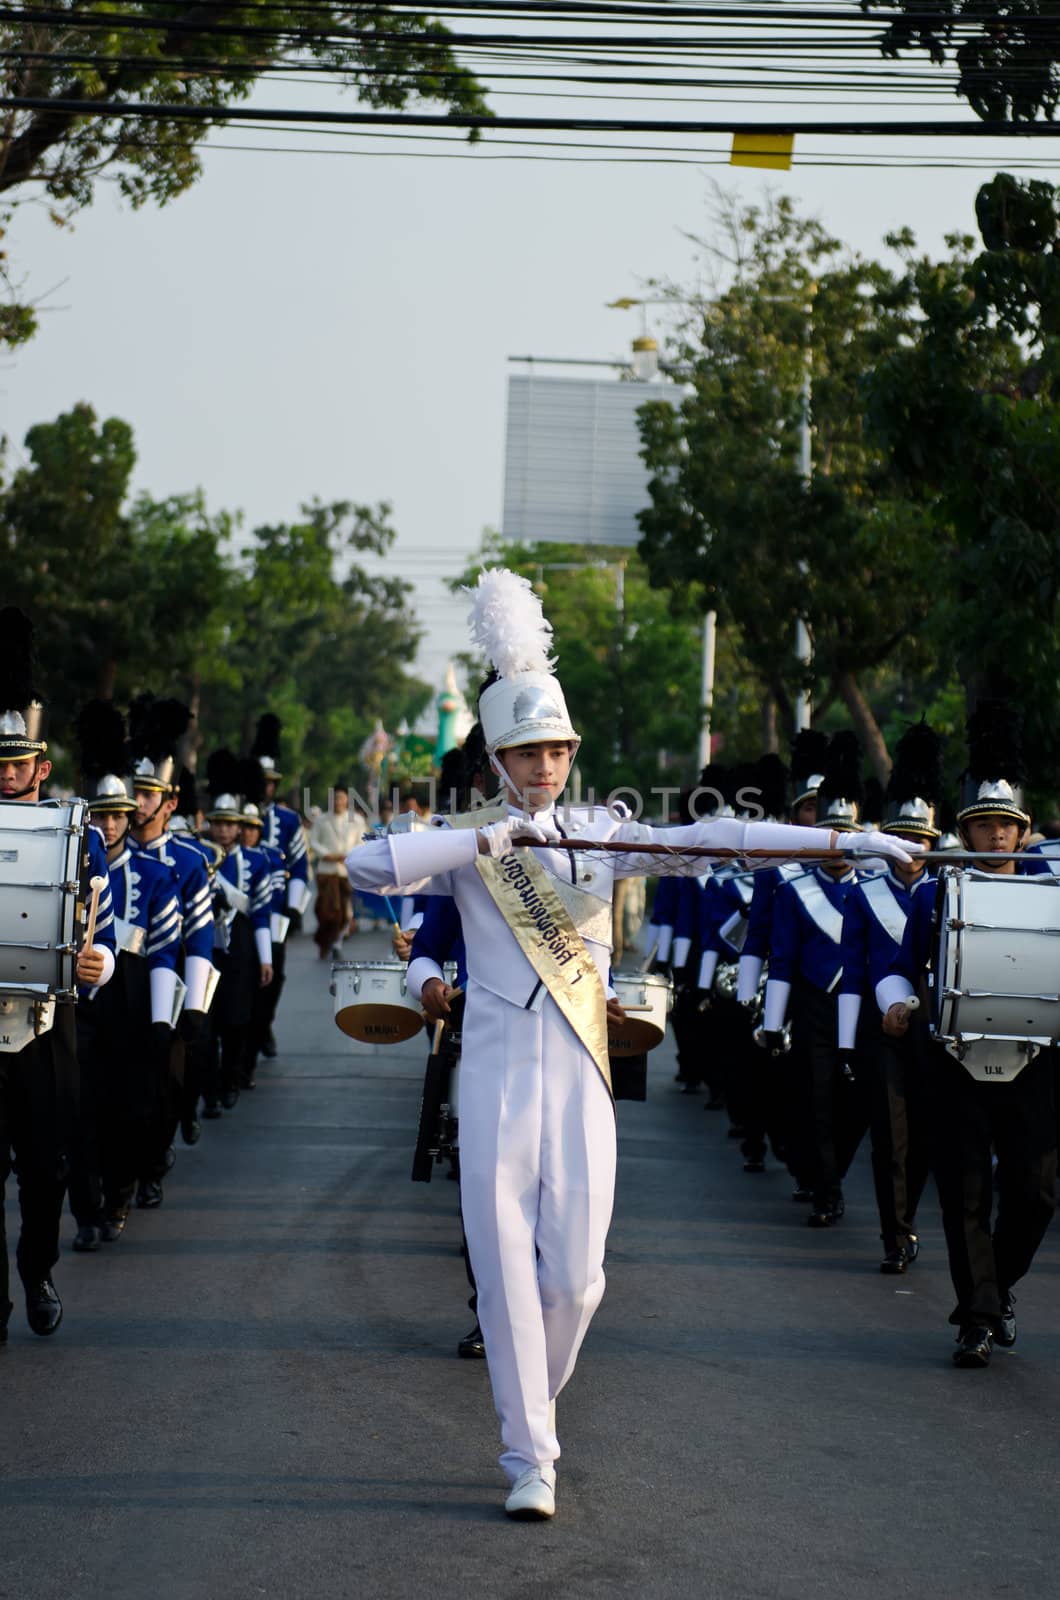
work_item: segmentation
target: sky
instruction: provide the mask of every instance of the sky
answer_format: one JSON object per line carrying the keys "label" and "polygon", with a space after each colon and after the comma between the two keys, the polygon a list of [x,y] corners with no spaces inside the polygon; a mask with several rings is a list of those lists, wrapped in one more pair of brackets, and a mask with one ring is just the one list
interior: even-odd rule
{"label": "sky", "polygon": [[[310,497],[390,502],[399,537],[390,567],[415,582],[415,605],[427,636],[414,669],[440,683],[447,659],[463,646],[463,606],[442,587],[500,518],[506,383],[513,353],[611,358],[627,353],[640,314],[606,309],[608,300],[638,291],[648,277],[695,282],[695,248],[686,235],[705,230],[711,179],[750,203],[770,188],[787,193],[855,249],[876,253],[887,230],[911,225],[926,249],[941,249],[948,231],[974,232],[974,196],[986,172],[810,169],[769,174],[719,165],[601,165],[492,159],[488,143],[468,159],[433,158],[420,153],[375,156],[252,154],[207,149],[201,182],[168,207],[131,212],[105,184],[72,229],[57,229],[41,208],[22,207],[6,242],[16,274],[42,306],[40,335],[0,367],[0,424],[15,463],[27,428],[82,401],[133,424],[139,456],[134,484],[158,497],[202,487],[212,509],[242,510],[248,526],[291,519]],[[266,142],[296,143],[281,129]],[[997,144],[998,167],[1013,156]]]}

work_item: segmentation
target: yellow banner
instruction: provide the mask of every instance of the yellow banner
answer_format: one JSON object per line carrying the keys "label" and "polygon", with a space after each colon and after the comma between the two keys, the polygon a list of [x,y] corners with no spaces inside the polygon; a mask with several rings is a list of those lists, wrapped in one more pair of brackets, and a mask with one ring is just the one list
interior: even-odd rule
{"label": "yellow banner", "polygon": [[591,1056],[613,1098],[607,1038],[606,995],[598,970],[568,912],[555,891],[548,873],[527,848],[519,848],[497,858],[479,854],[476,860],[477,870],[533,969]]}
{"label": "yellow banner", "polygon": [[734,133],[730,158],[730,165],[781,170],[791,170],[794,146],[794,134],[773,135],[754,133]]}

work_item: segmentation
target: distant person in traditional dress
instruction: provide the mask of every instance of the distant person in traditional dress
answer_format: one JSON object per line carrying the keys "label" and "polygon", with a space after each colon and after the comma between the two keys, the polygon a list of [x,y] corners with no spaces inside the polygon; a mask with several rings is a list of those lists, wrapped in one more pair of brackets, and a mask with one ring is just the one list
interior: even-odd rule
{"label": "distant person in traditional dress", "polygon": [[330,808],[315,818],[310,832],[309,843],[316,873],[317,893],[314,909],[317,923],[314,939],[318,947],[320,959],[341,958],[343,937],[352,929],[352,894],[344,863],[347,855],[363,839],[364,823],[361,813],[350,811],[348,789],[337,785],[332,792]]}

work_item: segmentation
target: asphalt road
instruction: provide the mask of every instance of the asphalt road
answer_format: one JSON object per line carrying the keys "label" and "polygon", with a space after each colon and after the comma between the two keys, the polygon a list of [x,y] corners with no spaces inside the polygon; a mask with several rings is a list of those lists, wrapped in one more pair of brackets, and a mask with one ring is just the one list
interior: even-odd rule
{"label": "asphalt road", "polygon": [[[55,1339],[35,1339],[17,1308],[0,1362],[0,1598],[106,1597],[110,1600],[345,1600],[349,1597],[722,1597],[726,1600],[958,1600],[1049,1593],[1060,1561],[1057,1502],[1060,1353],[1060,1257],[1054,1232],[1019,1295],[1020,1343],[981,1374],[951,1368],[950,1292],[936,1206],[925,1206],[922,1259],[904,1279],[882,1278],[865,1151],[849,1183],[846,1221],[824,1236],[808,1229],[782,1170],[747,1177],[721,1118],[673,1091],[670,1045],[654,1052],[648,1104],[621,1104],[619,1186],[606,1295],[560,1409],[559,1513],[552,1524],[510,1524],[503,1515],[496,1430],[483,1363],[456,1360],[455,1343],[468,1326],[455,1184],[408,1182],[424,1043],[357,1054],[333,1026],[327,968],[304,937],[295,944],[279,1029],[281,1055],[260,1074],[260,1087],[178,1159],[161,1211],[133,1216],[123,1240],[91,1257],[65,1255],[55,1273],[67,1314]],[[383,937],[363,934],[355,945],[364,958],[381,954]]]}

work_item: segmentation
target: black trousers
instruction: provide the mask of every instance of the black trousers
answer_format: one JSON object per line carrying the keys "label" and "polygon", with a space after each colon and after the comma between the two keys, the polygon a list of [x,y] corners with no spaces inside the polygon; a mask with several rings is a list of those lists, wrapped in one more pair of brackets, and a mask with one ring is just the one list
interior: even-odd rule
{"label": "black trousers", "polygon": [[255,1006],[255,1025],[252,1046],[256,1056],[262,1049],[272,1028],[285,981],[287,945],[286,940],[279,944],[274,943],[272,948],[273,982],[260,991]]}
{"label": "black trousers", "polygon": [[722,1087],[722,1067],[709,1026],[709,1014],[698,1010],[701,996],[693,981],[683,981],[698,972],[699,958],[693,950],[694,966],[692,960],[675,978],[675,991],[671,1023],[677,1050],[678,1076],[688,1086],[708,1083],[712,1097],[720,1094]]}
{"label": "black trousers", "polygon": [[[931,1150],[942,1213],[951,1276],[957,1300],[949,1321],[957,1325],[972,1322],[997,1329],[1000,1297],[1026,1274],[1054,1214],[1057,1164],[1052,1051],[1044,1051],[1014,1079],[1003,1083],[978,1082],[938,1044],[928,1043],[923,1051],[931,1121]],[[997,1204],[995,1217],[992,1153],[997,1155]]]}
{"label": "black trousers", "polygon": [[867,1003],[864,1009],[873,1017],[873,1026],[866,1031],[859,1061],[869,1080],[873,1179],[883,1241],[887,1249],[893,1249],[915,1231],[916,1214],[929,1172],[928,1100],[921,1059],[922,1049],[914,1035],[895,1041],[878,1030],[873,1009]]}
{"label": "black trousers", "polygon": [[733,1030],[732,1060],[734,1070],[726,1091],[732,1121],[743,1129],[742,1152],[747,1160],[762,1160],[769,1145],[778,1161],[788,1163],[791,1140],[788,1108],[792,1097],[788,1081],[792,1064],[791,1056],[776,1057],[754,1044],[755,1018],[749,1007],[739,1006],[744,1018]]}
{"label": "black trousers", "polygon": [[798,981],[793,987],[791,1008],[793,1081],[797,1098],[794,1109],[796,1120],[796,1177],[820,1200],[837,1193],[869,1124],[869,1093],[866,1072],[858,1072],[852,1082],[843,1075],[837,1057],[837,997]]}
{"label": "black trousers", "polygon": [[52,1029],[16,1053],[0,1053],[0,1326],[6,1326],[11,1310],[9,1268],[2,1199],[7,1177],[12,1168],[16,1172],[21,1221],[16,1257],[18,1274],[26,1285],[49,1276],[59,1257],[59,1235],[65,1191],[68,1141],[72,1131],[67,1112],[75,1108],[78,1073],[74,1007],[57,1004]]}

